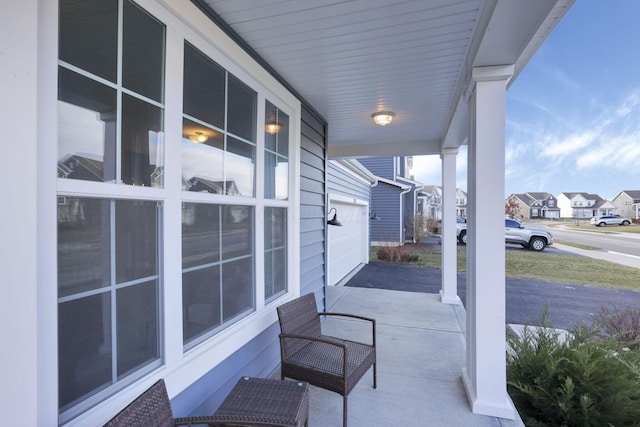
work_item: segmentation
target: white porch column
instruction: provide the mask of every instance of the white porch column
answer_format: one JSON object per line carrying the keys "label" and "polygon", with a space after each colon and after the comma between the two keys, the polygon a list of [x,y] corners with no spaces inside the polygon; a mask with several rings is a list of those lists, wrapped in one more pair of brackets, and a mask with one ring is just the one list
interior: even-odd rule
{"label": "white porch column", "polygon": [[473,68],[472,77],[477,84],[469,102],[468,189],[467,297],[466,366],[463,370],[463,381],[474,413],[514,419],[515,411],[506,391],[506,342],[504,208],[504,187],[506,86],[513,73],[514,66],[494,66]]}
{"label": "white porch column", "polygon": [[460,300],[457,293],[457,251],[456,228],[456,156],[459,149],[443,149],[441,154],[442,166],[442,236],[441,247],[442,267],[441,271],[442,279],[442,288],[440,292],[441,302],[447,304],[459,304]]}

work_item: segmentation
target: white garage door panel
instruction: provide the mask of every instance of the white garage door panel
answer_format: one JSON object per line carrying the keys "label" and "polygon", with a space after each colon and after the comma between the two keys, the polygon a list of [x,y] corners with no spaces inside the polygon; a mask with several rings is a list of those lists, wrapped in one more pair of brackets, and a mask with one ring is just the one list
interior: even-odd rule
{"label": "white garage door panel", "polygon": [[366,262],[367,256],[367,210],[367,206],[332,202],[331,207],[335,207],[337,211],[337,218],[342,223],[342,227],[332,226],[328,226],[328,258],[329,262],[328,269],[328,283],[333,286],[337,283],[361,263]]}

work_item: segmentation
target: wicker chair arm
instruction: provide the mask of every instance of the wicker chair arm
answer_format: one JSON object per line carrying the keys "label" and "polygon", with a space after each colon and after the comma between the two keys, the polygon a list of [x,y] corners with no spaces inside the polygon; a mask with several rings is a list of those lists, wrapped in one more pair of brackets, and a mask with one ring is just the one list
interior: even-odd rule
{"label": "wicker chair arm", "polygon": [[376,320],[372,318],[351,314],[345,313],[325,312],[321,312],[317,315],[324,316],[330,316],[343,317],[352,318],[356,319],[370,322],[372,326],[372,343],[375,348],[376,346]]}
{"label": "wicker chair arm", "polygon": [[284,339],[298,339],[310,341],[320,342],[342,348],[344,352],[346,350],[346,344],[334,341],[335,340],[322,337],[318,337],[303,335],[291,334],[287,334],[281,333],[279,336],[281,341],[284,341]]}
{"label": "wicker chair arm", "polygon": [[187,426],[198,425],[207,425],[211,427],[221,426],[224,424],[219,421],[213,420],[211,416],[195,416],[191,417],[174,418],[174,426],[187,425]]}

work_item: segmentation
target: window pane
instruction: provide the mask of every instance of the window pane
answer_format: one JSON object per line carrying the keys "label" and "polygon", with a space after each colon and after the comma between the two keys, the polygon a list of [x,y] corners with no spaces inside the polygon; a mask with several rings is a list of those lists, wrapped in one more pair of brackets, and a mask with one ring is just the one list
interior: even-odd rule
{"label": "window pane", "polygon": [[163,102],[164,68],[164,26],[144,11],[129,1],[124,1],[123,35],[123,86],[158,102]]}
{"label": "window pane", "polygon": [[275,154],[269,152],[265,152],[265,173],[264,186],[265,198],[284,200],[288,199],[288,185],[289,181],[288,176],[288,160]]}
{"label": "window pane", "polygon": [[250,141],[255,142],[256,136],[256,109],[257,93],[247,86],[231,74],[229,74],[228,81],[228,105],[227,130],[235,135]]}
{"label": "window pane", "polygon": [[146,283],[125,287],[116,291],[117,351],[117,370],[119,379],[139,367],[160,357],[159,344],[158,282],[154,280]]}
{"label": "window pane", "polygon": [[114,181],[116,174],[116,91],[108,87],[66,69],[59,67],[58,100],[58,177],[103,182]]}
{"label": "window pane", "polygon": [[220,258],[220,205],[215,205],[188,203],[184,203],[182,211],[182,260],[183,268],[186,268],[218,262]]}
{"label": "window pane", "polygon": [[182,281],[183,297],[183,339],[185,343],[207,331],[212,329],[221,324],[220,283],[220,266],[213,266],[207,268],[184,273]]}
{"label": "window pane", "polygon": [[287,289],[287,282],[286,271],[287,267],[286,260],[286,252],[283,248],[265,253],[265,301],[284,293]]}
{"label": "window pane", "polygon": [[184,113],[224,130],[225,94],[225,70],[189,44],[185,43],[183,102],[183,109]]}
{"label": "window pane", "polygon": [[265,250],[265,299],[268,300],[273,297],[282,294],[287,288],[287,208],[282,208],[266,207],[264,216]]}
{"label": "window pane", "polygon": [[239,195],[251,197],[255,195],[254,189],[255,185],[255,146],[229,137],[227,139],[227,150],[225,157],[226,183],[226,194],[231,195]]}
{"label": "window pane", "polygon": [[243,259],[227,263],[222,265],[223,294],[223,318],[225,322],[233,318],[254,308],[253,266],[253,257]]}
{"label": "window pane", "polygon": [[253,253],[253,208],[246,206],[223,206],[222,242],[221,243],[223,260],[250,255]]}
{"label": "window pane", "polygon": [[80,398],[103,387],[111,384],[112,380],[111,334],[111,316],[110,293],[103,293],[59,304],[58,310],[59,404],[61,408],[67,407],[71,403]]}
{"label": "window pane", "polygon": [[96,289],[110,285],[110,262],[111,258],[110,221],[109,201],[96,199],[84,199],[60,196],[58,200],[57,212],[58,232],[58,294],[60,298],[82,292]]}
{"label": "window pane", "polygon": [[224,136],[220,133],[184,118],[183,123],[182,158],[183,190],[224,194],[223,160],[224,156]]}
{"label": "window pane", "polygon": [[133,97],[123,94],[122,133],[122,144],[121,169],[122,181],[127,184],[145,186],[162,187],[164,164],[163,117],[163,110]]}
{"label": "window pane", "polygon": [[116,276],[118,284],[137,279],[158,275],[157,258],[157,202],[151,201],[138,201],[118,200],[116,204],[116,226],[115,230],[116,244]]}
{"label": "window pane", "polygon": [[288,155],[289,116],[281,111],[274,105],[268,101],[265,102],[265,148],[270,151],[285,157],[289,156]]}
{"label": "window pane", "polygon": [[118,0],[59,0],[59,59],[113,82],[116,82],[117,70],[117,42],[118,20]]}

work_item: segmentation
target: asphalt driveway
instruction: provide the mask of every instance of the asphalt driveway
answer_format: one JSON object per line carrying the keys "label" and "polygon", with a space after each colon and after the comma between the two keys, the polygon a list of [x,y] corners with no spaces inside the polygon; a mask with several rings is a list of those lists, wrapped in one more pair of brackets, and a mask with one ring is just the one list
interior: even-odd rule
{"label": "asphalt driveway", "polygon": [[[592,316],[598,312],[603,305],[609,308],[631,306],[640,307],[640,292],[624,290],[607,289],[589,286],[571,285],[524,279],[506,278],[506,323],[532,325],[537,323],[544,309],[548,307],[549,319],[554,327],[565,329],[580,321],[591,322]],[[441,271],[437,269],[416,267],[407,265],[378,262],[371,262],[365,266],[345,284],[345,286],[386,289],[412,292],[439,293],[441,286]],[[458,273],[458,293],[464,305],[466,303],[466,279],[464,273]]]}

